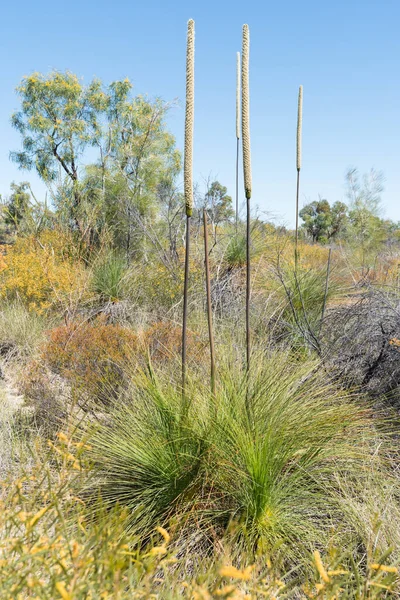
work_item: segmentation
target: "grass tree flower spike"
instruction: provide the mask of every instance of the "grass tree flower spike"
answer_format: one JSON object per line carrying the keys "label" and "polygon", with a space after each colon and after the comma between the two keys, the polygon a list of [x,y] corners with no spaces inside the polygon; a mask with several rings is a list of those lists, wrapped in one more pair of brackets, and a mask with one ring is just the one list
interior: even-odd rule
{"label": "grass tree flower spike", "polygon": [[192,216],[193,206],[193,144],[194,122],[194,43],[195,33],[193,20],[188,20],[187,39],[186,70],[186,101],[185,124],[184,166],[184,191],[186,210],[186,216]]}
{"label": "grass tree flower spike", "polygon": [[252,187],[251,166],[250,132],[250,104],[249,81],[249,42],[250,42],[248,25],[243,25],[242,52],[242,136],[243,156],[244,178],[244,183],[246,199],[250,199]]}
{"label": "grass tree flower spike", "polygon": [[252,190],[251,165],[250,132],[250,103],[249,80],[249,29],[247,24],[243,25],[242,40],[242,136],[244,183],[247,209],[246,226],[246,330],[246,346],[247,372],[249,375],[250,369],[250,355],[251,351],[250,342],[250,303],[251,287],[250,271],[251,267],[250,262],[250,202]]}
{"label": "grass tree flower spike", "polygon": [[185,261],[183,306],[182,343],[182,392],[183,404],[185,404],[186,371],[187,349],[187,324],[188,302],[189,268],[190,246],[190,222],[193,210],[193,143],[194,119],[194,21],[189,19],[187,29],[186,77],[186,100],[185,123],[184,166],[184,192],[186,212],[186,238]]}

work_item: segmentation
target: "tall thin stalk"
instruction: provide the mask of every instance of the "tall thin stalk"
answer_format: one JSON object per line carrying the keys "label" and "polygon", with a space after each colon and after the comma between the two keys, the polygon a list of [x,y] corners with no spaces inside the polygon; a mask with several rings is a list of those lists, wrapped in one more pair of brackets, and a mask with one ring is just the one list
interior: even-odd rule
{"label": "tall thin stalk", "polygon": [[298,230],[299,208],[299,200],[300,178],[300,174],[302,158],[302,121],[303,99],[303,86],[300,86],[298,96],[297,130],[296,151],[296,163],[297,175],[296,198],[296,213],[295,236],[295,266],[297,270],[298,254]]}
{"label": "tall thin stalk", "polygon": [[241,85],[240,78],[240,71],[241,67],[240,62],[240,52],[237,52],[237,56],[236,85],[236,221],[235,219],[236,227],[236,234],[238,229],[239,200],[239,159],[240,137],[240,110],[241,106],[240,99],[240,89]]}
{"label": "tall thin stalk", "polygon": [[322,328],[325,312],[327,300],[329,287],[330,268],[331,262],[331,257],[332,249],[330,246],[329,250],[327,266],[325,285],[323,304],[321,314],[321,318],[319,331],[320,333]]}
{"label": "tall thin stalk", "polygon": [[249,28],[247,24],[244,24],[242,34],[242,77],[241,81],[242,87],[242,148],[243,156],[244,186],[247,206],[246,225],[246,343],[247,375],[250,371],[251,338],[250,337],[250,307],[251,285],[250,274],[251,276],[250,249],[250,204],[252,188],[251,166],[250,127],[250,103],[249,80],[249,42],[250,44]]}
{"label": "tall thin stalk", "polygon": [[211,393],[215,399],[215,348],[213,331],[212,318],[211,288],[210,279],[209,252],[208,237],[207,216],[206,209],[203,207],[204,242],[205,260],[206,286],[207,304],[208,325],[210,349],[211,371]]}
{"label": "tall thin stalk", "polygon": [[194,121],[194,38],[195,34],[194,27],[194,20],[188,20],[187,31],[186,75],[186,99],[185,122],[184,163],[184,193],[186,213],[186,243],[185,260],[184,283],[183,312],[182,343],[182,396],[185,400],[186,384],[187,335],[188,292],[189,278],[190,236],[190,225],[193,208],[193,143]]}

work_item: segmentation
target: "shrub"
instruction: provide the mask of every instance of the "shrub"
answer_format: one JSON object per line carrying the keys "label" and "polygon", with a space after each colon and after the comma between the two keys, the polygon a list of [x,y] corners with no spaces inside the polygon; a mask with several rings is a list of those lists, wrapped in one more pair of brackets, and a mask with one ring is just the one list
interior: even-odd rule
{"label": "shrub", "polygon": [[323,354],[327,363],[334,373],[350,386],[358,386],[376,398],[385,396],[389,401],[398,406],[400,401],[400,352],[396,341],[400,336],[400,300],[397,292],[368,287],[348,297],[346,302],[328,310],[323,338]]}
{"label": "shrub", "polygon": [[[149,350],[150,356],[153,362],[157,363],[174,360],[179,358],[182,350],[182,330],[181,326],[177,326],[170,322],[161,321],[154,324],[144,332],[144,341],[145,345]],[[195,360],[206,351],[207,346],[207,342],[201,339],[201,337],[190,329],[187,333],[187,345],[191,358]]]}
{"label": "shrub", "polygon": [[19,390],[23,396],[25,401],[19,412],[15,415],[16,423],[23,430],[33,426],[45,437],[51,437],[64,426],[68,412],[68,405],[69,395],[65,385],[61,378],[53,373],[42,361],[34,359],[25,366],[25,367],[19,378]]}
{"label": "shrub", "polygon": [[227,247],[225,254],[225,259],[227,263],[230,267],[243,267],[246,263],[246,236],[242,234],[238,234],[231,238]]}
{"label": "shrub", "polygon": [[320,353],[320,336],[325,305],[339,292],[339,285],[331,272],[328,283],[328,288],[326,288],[326,265],[322,268],[305,269],[300,267],[296,270],[289,265],[285,264],[276,271],[277,279],[280,283],[280,287],[277,291],[278,296],[282,299],[280,311],[273,318],[275,322],[273,332],[275,342],[283,340],[287,341],[291,347],[298,350],[311,349]]}
{"label": "shrub", "polygon": [[[280,353],[254,362],[260,367],[255,385],[249,389],[235,365],[219,388],[214,401],[204,390],[188,390],[189,411],[182,411],[180,393],[153,382],[134,388],[131,404],[115,408],[108,423],[99,426],[91,439],[92,457],[98,468],[100,493],[107,505],[121,504],[129,508],[129,529],[146,539],[154,525],[168,526],[172,521],[181,544],[195,552],[210,546],[209,531],[220,541],[229,536],[238,551],[245,549],[251,554],[260,549],[282,559],[283,563],[297,561],[300,565],[312,547],[327,547],[332,539],[355,552],[398,544],[400,514],[395,499],[398,492],[398,481],[391,472],[384,453],[384,445],[375,430],[372,418],[368,410],[339,392],[318,373],[316,363],[292,364],[286,355]],[[374,534],[378,517],[382,520],[378,532]]]}
{"label": "shrub", "polygon": [[47,231],[39,238],[34,237],[18,238],[14,246],[10,247],[4,257],[4,263],[0,271],[1,296],[12,300],[19,299],[25,303],[31,309],[41,313],[54,304],[62,305],[70,296],[78,293],[80,295],[87,282],[87,275],[83,266],[68,250],[70,241],[60,232]]}
{"label": "shrub", "polygon": [[126,382],[126,369],[127,365],[138,350],[138,340],[136,334],[129,329],[118,325],[107,324],[102,316],[91,322],[74,322],[68,325],[59,326],[48,333],[48,340],[42,351],[42,358],[54,372],[59,374],[69,382],[75,391],[79,392],[85,398],[89,397],[107,405],[116,398]]}

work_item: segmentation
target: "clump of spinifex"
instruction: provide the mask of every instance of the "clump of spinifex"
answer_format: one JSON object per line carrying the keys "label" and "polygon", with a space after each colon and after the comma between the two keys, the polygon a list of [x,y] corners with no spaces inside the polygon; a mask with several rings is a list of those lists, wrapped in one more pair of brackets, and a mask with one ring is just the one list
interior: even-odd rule
{"label": "clump of spinifex", "polygon": [[186,76],[186,99],[185,122],[184,163],[184,193],[186,212],[186,241],[184,287],[183,310],[182,345],[182,388],[183,398],[185,395],[186,373],[187,328],[188,296],[189,264],[190,248],[190,222],[193,210],[193,144],[194,122],[194,38],[195,34],[194,27],[194,22],[192,19],[188,21],[187,32]]}
{"label": "clump of spinifex", "polygon": [[250,43],[249,34],[249,28],[247,24],[243,25],[242,39],[242,76],[241,80],[242,88],[242,93],[241,97],[242,101],[242,145],[243,161],[244,185],[247,208],[246,225],[246,261],[247,265],[246,274],[246,344],[247,372],[251,371],[250,370],[250,295],[251,291],[250,284],[250,204],[252,188],[251,167],[250,128],[250,104],[249,81],[249,47]]}
{"label": "clump of spinifex", "polygon": [[297,131],[296,148],[296,161],[297,177],[296,200],[296,213],[295,236],[295,263],[297,267],[298,253],[298,229],[299,207],[299,198],[300,178],[300,174],[302,159],[302,122],[303,100],[303,87],[302,84],[299,88],[298,99]]}

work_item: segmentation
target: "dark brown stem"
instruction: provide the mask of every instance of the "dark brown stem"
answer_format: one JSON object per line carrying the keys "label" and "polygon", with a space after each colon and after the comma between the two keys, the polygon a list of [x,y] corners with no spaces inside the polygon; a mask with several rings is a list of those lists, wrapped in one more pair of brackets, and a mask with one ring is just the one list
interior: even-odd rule
{"label": "dark brown stem", "polygon": [[186,243],[185,260],[184,283],[183,312],[182,342],[182,397],[185,401],[186,391],[186,369],[187,347],[187,327],[188,297],[189,275],[190,238],[190,225],[191,217],[187,214],[186,221]]}
{"label": "dark brown stem", "polygon": [[239,138],[237,138],[236,159],[236,218],[235,222],[236,226],[236,233],[237,235],[238,225],[239,202],[238,198],[239,196],[239,142],[240,142]]}
{"label": "dark brown stem", "polygon": [[212,321],[212,309],[211,296],[210,273],[209,260],[208,239],[207,218],[207,214],[205,208],[203,210],[204,238],[205,262],[206,282],[207,308],[209,337],[210,350],[211,368],[211,393],[215,399],[215,351],[213,330]]}
{"label": "dark brown stem", "polygon": [[299,199],[300,177],[300,169],[297,169],[297,179],[296,200],[296,211],[295,232],[295,267],[297,271],[298,255],[298,230],[299,208]]}
{"label": "dark brown stem", "polygon": [[331,259],[331,254],[332,250],[330,247],[329,249],[326,276],[325,286],[324,297],[321,315],[320,329],[320,333],[321,331],[323,323],[326,306],[329,284],[330,269]]}
{"label": "dark brown stem", "polygon": [[250,298],[251,288],[250,277],[251,273],[250,252],[250,197],[247,197],[247,213],[246,236],[246,261],[247,265],[246,272],[246,342],[247,376],[250,372],[250,341]]}

